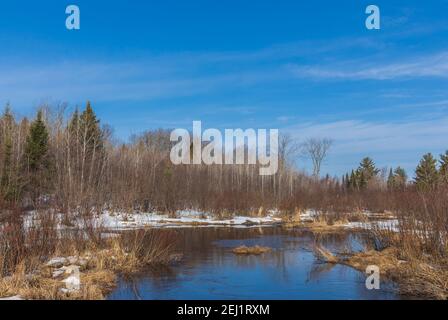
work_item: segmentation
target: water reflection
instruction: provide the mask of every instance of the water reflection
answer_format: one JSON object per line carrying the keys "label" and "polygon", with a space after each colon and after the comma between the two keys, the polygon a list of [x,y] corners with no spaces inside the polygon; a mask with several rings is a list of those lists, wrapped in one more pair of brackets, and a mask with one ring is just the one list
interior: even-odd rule
{"label": "water reflection", "polygon": [[[367,290],[364,284],[365,278],[363,274],[346,266],[321,263],[315,257],[312,248],[316,240],[335,253],[347,250],[362,250],[365,244],[365,237],[361,234],[325,234],[317,236],[306,230],[285,230],[279,227],[239,228],[206,228],[185,228],[176,230],[179,240],[178,249],[184,256],[183,261],[173,266],[146,270],[144,273],[121,279],[117,288],[108,298],[113,299],[395,299],[400,298],[393,291],[390,284],[382,283],[382,290]],[[272,247],[272,251],[259,256],[240,256],[232,254],[231,249],[241,245],[252,246],[256,245]]]}

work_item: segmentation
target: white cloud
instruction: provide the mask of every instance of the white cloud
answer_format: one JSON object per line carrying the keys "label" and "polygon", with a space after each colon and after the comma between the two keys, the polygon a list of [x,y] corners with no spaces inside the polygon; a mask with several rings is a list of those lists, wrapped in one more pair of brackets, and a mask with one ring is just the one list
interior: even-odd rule
{"label": "white cloud", "polygon": [[329,65],[325,66],[319,65],[304,66],[292,65],[290,67],[291,72],[297,77],[302,78],[323,79],[346,80],[387,80],[401,78],[416,78],[429,77],[448,78],[448,51],[436,54],[430,55],[393,63],[389,63],[379,62],[374,65],[369,61],[362,63],[358,61],[342,61],[338,62],[337,66]]}
{"label": "white cloud", "polygon": [[330,157],[328,161],[333,169],[337,168],[338,173],[342,173],[354,167],[362,157],[369,156],[374,158],[379,166],[402,165],[411,173],[424,153],[431,152],[437,155],[448,149],[448,116],[439,118],[424,120],[379,122],[356,120],[346,120],[323,123],[310,122],[295,126],[289,127],[284,130],[300,140],[312,137],[330,137],[335,141],[330,153]]}

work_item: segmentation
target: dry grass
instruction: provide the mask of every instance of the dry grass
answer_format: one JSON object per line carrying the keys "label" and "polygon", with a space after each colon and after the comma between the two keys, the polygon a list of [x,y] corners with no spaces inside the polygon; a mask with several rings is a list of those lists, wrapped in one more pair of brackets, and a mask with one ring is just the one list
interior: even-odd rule
{"label": "dry grass", "polygon": [[400,270],[400,274],[403,279],[400,284],[400,291],[402,294],[415,295],[420,295],[424,297],[429,297],[434,299],[447,300],[448,298],[448,271],[444,268],[433,266],[426,263],[410,262],[411,267]]}
{"label": "dry grass", "polygon": [[[171,262],[175,243],[173,232],[164,230],[138,230],[127,232],[116,237],[106,239],[96,236],[94,240],[83,237],[66,238],[54,237],[49,246],[41,248],[48,232],[35,234],[37,229],[26,230],[22,227],[18,228],[8,228],[9,234],[3,234],[2,252],[0,250],[0,262],[2,263],[0,283],[0,297],[9,297],[17,295],[25,299],[49,299],[53,300],[68,299],[81,299],[85,300],[98,299],[103,299],[114,286],[117,274],[134,272],[147,265],[164,264]],[[45,262],[56,256],[61,257],[75,256],[87,263],[83,265],[79,264],[81,285],[80,289],[69,292],[64,292],[65,284],[62,280],[69,275],[63,273],[58,276],[53,276],[54,271],[60,271],[59,266],[47,266]],[[28,247],[40,249],[32,252]],[[72,264],[66,259],[64,266]],[[36,242],[32,245],[30,241]],[[20,231],[15,233],[11,231]]]}
{"label": "dry grass", "polygon": [[65,287],[64,283],[57,279],[51,277],[43,273],[38,272],[34,275],[26,275],[20,271],[16,272],[11,277],[3,278],[0,282],[0,297],[19,296],[24,299],[39,300],[72,300],[76,299],[89,300],[93,300],[104,299],[105,295],[112,289],[115,283],[115,273],[109,270],[101,270],[93,269],[81,274],[81,286],[80,290],[68,293],[64,293],[61,289]]}
{"label": "dry grass", "polygon": [[365,272],[367,266],[372,265],[377,265],[380,269],[380,273],[388,275],[395,271],[405,261],[397,259],[397,249],[393,248],[388,248],[382,251],[371,250],[364,252],[357,253],[350,255],[347,259],[341,260],[341,263],[348,265],[360,271]]}
{"label": "dry grass", "polygon": [[231,251],[235,254],[242,255],[258,255],[271,251],[271,249],[272,248],[259,246],[257,245],[253,247],[248,247],[243,245],[235,248]]}
{"label": "dry grass", "polygon": [[368,265],[375,265],[379,267],[381,274],[394,281],[398,284],[400,293],[404,295],[426,297],[424,298],[440,299],[444,300],[448,299],[448,270],[440,266],[432,265],[427,262],[423,262],[415,260],[401,260],[402,252],[395,247],[390,247],[381,251],[371,250],[350,255],[347,259],[340,259],[338,262],[352,267],[364,273]]}

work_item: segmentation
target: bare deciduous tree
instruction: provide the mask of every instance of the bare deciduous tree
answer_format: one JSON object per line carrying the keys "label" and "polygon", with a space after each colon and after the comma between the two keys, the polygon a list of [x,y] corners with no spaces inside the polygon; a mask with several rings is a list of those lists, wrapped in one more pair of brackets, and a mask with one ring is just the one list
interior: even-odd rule
{"label": "bare deciduous tree", "polygon": [[285,134],[280,135],[279,139],[279,143],[278,147],[279,149],[278,154],[279,152],[279,157],[280,167],[285,166],[289,166],[287,165],[293,166],[293,164],[297,155],[299,154],[300,150],[300,144],[292,138],[290,134],[287,133]]}
{"label": "bare deciduous tree", "polygon": [[303,154],[311,160],[313,165],[313,176],[318,179],[320,172],[322,163],[326,156],[333,143],[332,139],[326,138],[308,138],[302,145],[302,150]]}

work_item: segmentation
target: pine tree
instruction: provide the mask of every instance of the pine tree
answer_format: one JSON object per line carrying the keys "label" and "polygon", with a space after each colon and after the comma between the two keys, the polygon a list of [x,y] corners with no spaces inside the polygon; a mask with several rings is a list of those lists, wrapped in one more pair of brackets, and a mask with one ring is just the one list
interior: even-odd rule
{"label": "pine tree", "polygon": [[12,142],[13,128],[15,125],[15,121],[10,108],[9,104],[7,104],[1,119],[2,120],[3,138],[3,164],[1,172],[1,177],[0,181],[1,191],[4,198],[9,200],[13,198],[15,191],[15,187],[13,181],[13,173],[14,169],[13,162],[13,144]]}
{"label": "pine tree", "polygon": [[358,170],[357,173],[357,178],[359,182],[358,183],[360,189],[364,189],[367,188],[368,183],[369,179],[368,178],[368,174],[363,170]]}
{"label": "pine tree", "polygon": [[387,185],[388,189],[390,189],[391,190],[395,188],[395,181],[394,177],[393,170],[391,167],[390,169],[387,181]]}
{"label": "pine tree", "polygon": [[2,117],[4,135],[5,134],[7,133],[4,131],[11,131],[12,128],[15,123],[15,120],[11,110],[11,108],[9,104],[7,104],[5,108]]}
{"label": "pine tree", "polygon": [[103,164],[105,154],[104,150],[103,133],[99,125],[99,121],[96,116],[91,106],[90,102],[87,102],[86,108],[79,117],[79,139],[81,158],[81,170],[80,191],[82,195],[86,189],[85,187],[95,187],[100,179],[102,167],[102,162]]}
{"label": "pine tree", "polygon": [[438,180],[438,174],[436,166],[437,161],[434,158],[431,153],[429,153],[424,155],[416,169],[416,174],[415,183],[418,189],[421,190],[426,191],[434,189]]}
{"label": "pine tree", "polygon": [[6,198],[9,191],[11,180],[11,172],[12,160],[11,162],[12,154],[12,143],[10,138],[7,138],[4,143],[4,156],[2,172],[1,181],[1,185],[3,193]]}
{"label": "pine tree", "polygon": [[79,113],[78,108],[76,108],[71,118],[68,126],[70,133],[76,136],[76,133],[79,127]]}
{"label": "pine tree", "polygon": [[354,190],[358,190],[359,188],[358,180],[357,175],[356,175],[354,170],[352,170],[351,173],[349,181],[350,187],[350,188]]}
{"label": "pine tree", "polygon": [[[99,121],[96,116],[93,110],[89,101],[88,101],[85,109],[79,117],[79,123],[82,142],[86,144],[88,154],[94,150],[97,152],[103,148],[102,132],[99,126]],[[71,121],[76,121],[78,116],[76,111]]]}
{"label": "pine tree", "polygon": [[24,165],[28,180],[25,186],[25,190],[29,191],[33,200],[37,200],[38,198],[47,187],[47,182],[50,178],[50,163],[48,158],[49,140],[49,133],[43,120],[42,111],[39,109],[36,119],[31,123],[28,135],[25,142],[24,155]]}
{"label": "pine tree", "polygon": [[371,158],[367,157],[365,157],[361,162],[359,166],[358,170],[364,174],[364,177],[367,182],[371,180],[373,177],[377,176],[380,171],[380,170],[376,168],[375,164]]}
{"label": "pine tree", "polygon": [[350,178],[348,174],[348,172],[345,176],[345,187],[348,189],[350,189]]}
{"label": "pine tree", "polygon": [[26,141],[25,150],[26,163],[29,170],[34,172],[42,168],[47,166],[45,157],[48,151],[48,143],[49,135],[46,127],[44,122],[42,118],[42,111],[39,110],[37,116],[36,120],[31,124],[30,131]]}
{"label": "pine tree", "polygon": [[445,153],[445,154],[440,155],[440,161],[439,178],[441,183],[447,185],[448,185],[448,149]]}
{"label": "pine tree", "polygon": [[394,171],[394,177],[393,175],[394,181],[395,188],[396,187],[402,188],[406,186],[407,180],[407,176],[406,172],[403,168],[399,167],[397,167]]}
{"label": "pine tree", "polygon": [[389,176],[388,175],[387,185],[389,189],[405,188],[407,181],[407,175],[404,169],[400,167],[398,167],[394,170],[390,169]]}

